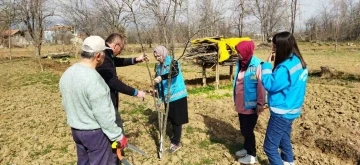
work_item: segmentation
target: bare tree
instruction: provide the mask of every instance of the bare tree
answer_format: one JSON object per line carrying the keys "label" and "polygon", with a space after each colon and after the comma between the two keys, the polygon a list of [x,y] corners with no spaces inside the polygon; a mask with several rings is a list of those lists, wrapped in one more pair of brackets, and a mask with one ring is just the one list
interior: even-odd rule
{"label": "bare tree", "polygon": [[[14,16],[14,9],[13,0],[1,0],[0,3],[0,32],[4,32],[7,28],[8,29],[7,44],[8,44],[9,52],[9,57],[10,61],[12,59],[11,36],[11,27],[13,22]],[[0,43],[6,44],[5,41],[7,40],[2,40],[4,41],[0,41]]]}
{"label": "bare tree", "polygon": [[5,0],[1,0],[0,3],[0,30],[2,31],[8,28],[7,26],[9,23],[9,13],[8,11],[10,6],[8,2]]}
{"label": "bare tree", "polygon": [[198,0],[196,6],[197,4],[197,10],[199,18],[195,21],[199,22],[197,26],[200,28],[201,27],[208,27],[201,31],[200,34],[201,37],[216,36],[218,36],[225,35],[220,33],[220,27],[221,25],[219,21],[221,20],[222,24],[226,22],[225,12],[223,12],[229,9],[229,7],[225,5],[227,4],[228,0],[216,0],[218,1],[210,0]]}
{"label": "bare tree", "polygon": [[100,19],[101,25],[103,25],[104,30],[108,33],[111,33],[116,32],[121,34],[125,34],[125,27],[128,23],[130,20],[130,15],[125,11],[125,7],[124,5],[125,1],[111,0],[105,0],[101,1],[95,1],[95,6],[97,6],[96,9],[98,9],[99,14],[98,15]]}
{"label": "bare tree", "polygon": [[[319,10],[320,15],[316,15],[307,20],[307,24],[306,31],[307,35],[311,38],[315,38],[319,40],[328,41],[334,41],[336,46],[339,40],[357,40],[360,36],[360,31],[358,27],[360,26],[360,2],[355,0],[332,0],[322,4],[322,9]],[[338,48],[335,46],[335,50]]]}
{"label": "bare tree", "polygon": [[60,11],[59,15],[64,19],[66,23],[74,27],[78,30],[84,32],[89,36],[89,35],[94,34],[99,22],[99,17],[97,17],[97,14],[95,9],[94,9],[92,4],[85,0],[59,0],[58,3],[60,7]]}
{"label": "bare tree", "polygon": [[284,18],[283,12],[284,14],[286,9],[286,8],[282,6],[286,6],[285,5],[282,0],[255,0],[251,8],[252,12],[257,19],[259,20],[260,24],[261,31],[262,37],[262,39],[264,42],[266,37],[267,39],[276,28],[281,28],[281,25],[279,25]]}
{"label": "bare tree", "polygon": [[167,29],[170,13],[171,12],[170,9],[172,4],[172,0],[144,0],[143,8],[147,10],[149,14],[152,14],[156,21],[157,26],[159,30],[159,34],[161,34],[160,41],[161,43],[165,43],[165,46],[168,47],[169,45],[169,41],[167,31],[168,33],[168,29]]}
{"label": "bare tree", "polygon": [[297,0],[291,0],[291,33],[294,34],[295,24],[296,17],[297,13],[297,7],[298,3],[297,5]]}
{"label": "bare tree", "polygon": [[53,16],[54,12],[54,10],[49,9],[49,6],[46,6],[46,1],[44,0],[17,0],[19,1],[15,1],[17,9],[16,17],[17,16],[19,20],[20,20],[25,24],[28,32],[30,36],[33,41],[35,48],[35,58],[37,58],[40,66],[41,71],[43,71],[44,70],[40,60],[41,56],[42,41],[43,39],[44,26],[46,18]]}
{"label": "bare tree", "polygon": [[313,18],[308,19],[306,23],[306,32],[305,32],[308,37],[309,41],[318,40],[318,31],[319,27],[318,23],[319,23],[318,19],[315,17],[311,17]]}
{"label": "bare tree", "polygon": [[[170,25],[170,48],[173,49],[174,49],[175,39],[175,31],[174,33],[176,20],[177,10],[178,6],[181,6],[182,0],[172,0],[174,4],[173,7],[172,16],[171,14],[172,21]],[[165,129],[164,133],[166,131]],[[174,57],[174,54],[173,55]]]}
{"label": "bare tree", "polygon": [[233,9],[233,18],[235,18],[235,24],[238,34],[239,37],[241,37],[243,36],[244,26],[244,19],[247,13],[249,12],[246,9],[246,0],[235,0],[235,9]]}

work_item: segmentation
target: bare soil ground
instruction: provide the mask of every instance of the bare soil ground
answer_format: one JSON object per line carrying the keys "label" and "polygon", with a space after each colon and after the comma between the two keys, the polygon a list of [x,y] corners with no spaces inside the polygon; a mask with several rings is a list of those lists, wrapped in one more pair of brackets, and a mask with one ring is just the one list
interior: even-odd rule
{"label": "bare soil ground", "polygon": [[[303,46],[303,53],[311,71],[304,108],[304,114],[293,123],[292,141],[295,154],[296,163],[302,165],[336,165],[340,164],[353,165],[360,164],[360,53],[357,48],[352,51],[344,49],[336,53],[324,48]],[[36,63],[29,59],[16,59],[11,62],[0,59],[0,164],[50,164],[76,164],[76,152],[70,130],[66,123],[65,114],[61,105],[61,98],[58,89],[58,80],[62,73],[69,65],[62,65],[49,60],[43,61],[47,71],[40,72]],[[163,159],[159,160],[157,156],[157,114],[154,110],[153,100],[150,96],[143,101],[136,98],[124,95],[120,96],[120,111],[125,122],[125,128],[127,132],[128,141],[148,153],[147,158],[127,149],[125,154],[132,164],[191,164],[195,165],[210,164],[238,164],[234,153],[242,147],[243,139],[239,131],[239,122],[233,106],[231,82],[228,75],[228,67],[221,67],[221,89],[213,90],[215,72],[208,68],[208,87],[201,87],[201,68],[182,61],[183,70],[189,94],[189,123],[184,125],[182,138],[183,148],[173,154],[166,153]],[[150,82],[145,63],[133,66],[118,68],[119,77],[128,84],[141,89],[149,89]],[[262,148],[269,115],[268,110],[260,116],[255,130],[259,160],[259,164],[268,164],[267,158]],[[339,74],[324,78],[320,77],[320,67],[325,65],[334,68]],[[268,50],[259,48],[255,53],[263,59],[267,57]],[[165,137],[165,147],[169,147],[169,139]],[[154,62],[152,58],[149,67],[153,68]]]}

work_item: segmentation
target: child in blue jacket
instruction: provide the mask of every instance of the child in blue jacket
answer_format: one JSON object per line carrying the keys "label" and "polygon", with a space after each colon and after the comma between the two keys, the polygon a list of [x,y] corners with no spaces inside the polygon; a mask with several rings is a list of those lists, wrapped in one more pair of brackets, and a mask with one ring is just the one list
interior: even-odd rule
{"label": "child in blue jacket", "polygon": [[[271,115],[268,124],[264,144],[264,150],[267,155],[271,165],[293,165],[294,163],[291,141],[292,122],[301,115],[306,90],[306,86],[308,78],[308,71],[307,66],[300,52],[294,36],[288,32],[279,32],[273,38],[273,49],[275,53],[274,69],[271,64],[273,54],[269,56],[268,62],[262,64],[262,70],[261,75],[256,76],[260,78],[265,89],[268,93],[268,103]],[[278,149],[282,150],[280,155]]]}

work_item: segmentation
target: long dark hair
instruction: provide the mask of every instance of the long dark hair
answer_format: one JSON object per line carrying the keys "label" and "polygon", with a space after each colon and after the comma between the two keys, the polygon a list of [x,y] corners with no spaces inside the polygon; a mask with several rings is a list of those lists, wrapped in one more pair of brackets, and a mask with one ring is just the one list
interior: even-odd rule
{"label": "long dark hair", "polygon": [[305,62],[301,54],[296,41],[293,35],[289,32],[285,31],[286,32],[282,32],[275,34],[272,40],[273,44],[276,46],[275,59],[274,65],[274,69],[281,63],[290,57],[291,53],[292,53],[300,59],[302,66],[305,70],[307,64]]}

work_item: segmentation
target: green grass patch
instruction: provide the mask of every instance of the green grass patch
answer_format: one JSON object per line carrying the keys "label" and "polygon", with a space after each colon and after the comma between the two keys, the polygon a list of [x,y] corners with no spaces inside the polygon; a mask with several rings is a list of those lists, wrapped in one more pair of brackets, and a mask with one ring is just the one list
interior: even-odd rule
{"label": "green grass patch", "polygon": [[38,156],[39,158],[39,156],[47,154],[51,152],[54,146],[52,144],[48,144],[45,148],[44,150],[40,151],[34,151],[30,153],[30,158],[33,159],[37,159]]}
{"label": "green grass patch", "polygon": [[18,80],[16,81],[20,83],[19,86],[28,86],[36,84],[41,84],[45,85],[51,89],[52,90],[58,90],[58,86],[60,78],[60,76],[54,74],[48,71],[42,71],[44,72],[40,72],[32,74],[25,74]]}
{"label": "green grass patch", "polygon": [[139,114],[143,114],[143,113],[146,108],[145,106],[141,104],[139,105],[135,104],[133,109],[130,110],[129,114],[132,115]]}
{"label": "green grass patch", "polygon": [[210,141],[212,144],[224,144],[227,142],[225,140],[217,138],[211,138]]}
{"label": "green grass patch", "polygon": [[126,104],[131,106],[131,108],[126,110],[121,113],[125,114],[134,115],[140,114],[143,114],[147,107],[145,105],[141,104],[132,103],[127,101],[124,101],[123,104]]}
{"label": "green grass patch", "polygon": [[59,149],[60,151],[60,152],[64,154],[68,153],[68,147],[67,146],[63,146]]}
{"label": "green grass patch", "polygon": [[236,153],[234,152],[238,151],[243,148],[243,144],[239,143],[234,143],[236,144],[233,144],[227,147],[228,149],[229,147],[229,152],[232,153]]}
{"label": "green grass patch", "polygon": [[213,86],[209,85],[209,86],[194,88],[192,88],[187,90],[189,94],[195,94],[195,95],[204,93],[208,93],[215,90],[215,86]]}
{"label": "green grass patch", "polygon": [[77,161],[73,161],[66,163],[66,165],[72,165],[76,164]]}
{"label": "green grass patch", "polygon": [[199,163],[195,163],[194,165],[206,165],[215,164],[214,159],[206,158],[202,159]]}
{"label": "green grass patch", "polygon": [[227,97],[231,97],[233,96],[229,93],[227,93],[220,95],[212,93],[208,93],[210,94],[205,98],[212,99],[222,99]]}
{"label": "green grass patch", "polygon": [[209,95],[205,98],[212,99],[221,99],[225,97],[223,95],[211,94]]}
{"label": "green grass patch", "polygon": [[227,90],[232,90],[233,89],[233,85],[231,84],[227,84],[229,85],[220,86],[219,90],[220,89]]}
{"label": "green grass patch", "polygon": [[203,133],[207,131],[205,131],[200,128],[189,126],[188,125],[185,129],[186,133],[191,134],[196,133],[194,132],[198,132]]}
{"label": "green grass patch", "polygon": [[204,140],[202,141],[198,144],[199,148],[204,149],[208,149],[211,144],[212,143],[208,140]]}
{"label": "green grass patch", "polygon": [[42,155],[43,155],[47,154],[51,152],[54,146],[52,144],[48,144],[44,150],[43,149]]}
{"label": "green grass patch", "polygon": [[[210,85],[203,87],[191,88],[187,90],[189,94],[195,94],[195,95],[199,94],[203,94],[203,93],[207,94],[211,92],[216,90],[214,85]],[[222,85],[224,86],[220,86],[219,89],[226,90],[231,90],[233,88],[232,85]]]}

